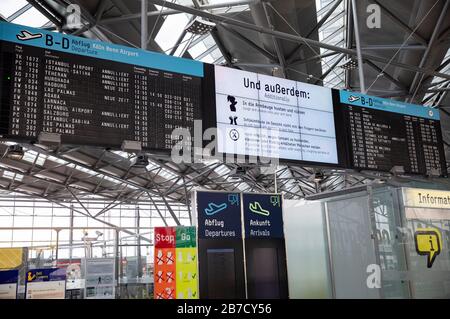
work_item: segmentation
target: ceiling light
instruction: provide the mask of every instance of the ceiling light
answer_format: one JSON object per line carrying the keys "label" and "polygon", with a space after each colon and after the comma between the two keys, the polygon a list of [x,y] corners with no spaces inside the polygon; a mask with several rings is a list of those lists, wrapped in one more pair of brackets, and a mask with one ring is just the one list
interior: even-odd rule
{"label": "ceiling light", "polygon": [[358,68],[358,61],[356,59],[352,58],[345,60],[339,67],[346,70],[353,70],[357,68]]}
{"label": "ceiling light", "polygon": [[188,32],[198,35],[202,35],[207,33],[213,30],[216,25],[215,23],[204,20],[198,17],[197,18],[187,25],[185,29]]}
{"label": "ceiling light", "polygon": [[8,147],[6,157],[10,159],[16,160],[20,160],[23,158],[24,154],[23,147],[17,144],[13,144],[15,145],[11,145]]}
{"label": "ceiling light", "polygon": [[148,156],[144,153],[138,153],[136,157],[132,163],[132,167],[140,168],[144,168],[148,166],[149,164]]}
{"label": "ceiling light", "polygon": [[246,171],[247,170],[243,167],[240,167],[240,166],[231,170],[229,174],[229,177],[234,178],[239,178],[245,175]]}
{"label": "ceiling light", "polygon": [[391,170],[389,171],[395,176],[400,175],[405,173],[404,167],[402,166],[393,166]]}
{"label": "ceiling light", "polygon": [[317,171],[312,174],[311,175],[308,179],[308,181],[309,181],[317,183],[321,182],[324,178],[324,176],[323,172],[319,171]]}

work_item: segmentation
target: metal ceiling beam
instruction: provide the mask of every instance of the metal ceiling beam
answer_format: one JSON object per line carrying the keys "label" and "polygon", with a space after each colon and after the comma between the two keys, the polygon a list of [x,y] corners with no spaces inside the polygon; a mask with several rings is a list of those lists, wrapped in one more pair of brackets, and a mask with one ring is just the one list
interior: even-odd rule
{"label": "metal ceiling beam", "polygon": [[98,24],[103,16],[104,13],[106,9],[106,5],[108,2],[108,0],[101,0],[99,5],[98,6],[95,14],[94,15],[94,19],[95,17],[96,24]]}
{"label": "metal ceiling beam", "polygon": [[[336,0],[334,4],[330,9],[313,28],[307,33],[305,37],[308,38],[322,26],[328,19],[342,2],[344,0]],[[291,53],[288,54],[286,60],[288,64],[292,64],[296,54],[302,48],[303,44],[304,43],[300,43]]]}
{"label": "metal ceiling beam", "polygon": [[[450,88],[448,87],[442,87],[440,88],[424,90],[420,90],[416,93],[421,94],[433,93],[442,92],[449,92],[450,90]],[[408,93],[400,92],[396,93],[388,94],[380,96],[381,97],[392,97],[407,98],[412,97],[412,94]]]}
{"label": "metal ceiling beam", "polygon": [[[189,6],[189,8],[195,8],[199,10],[208,10],[224,8],[229,8],[234,6],[247,5],[261,2],[258,0],[244,0],[242,1],[238,1],[219,3],[220,4],[203,5],[198,8],[194,6]],[[99,24],[107,24],[128,21],[141,18],[141,13],[138,14],[133,14],[125,15],[118,17],[111,18],[107,18],[100,20]],[[149,11],[147,14],[148,17],[161,15],[162,16],[177,14],[182,12],[184,12],[176,9],[167,9],[169,10],[164,10],[160,12],[159,10],[155,11]]]}
{"label": "metal ceiling beam", "polygon": [[6,21],[10,22],[12,21],[30,9],[30,8],[34,6],[30,3],[27,4],[18,10],[8,17],[4,17],[6,18]]}
{"label": "metal ceiling beam", "polygon": [[165,204],[170,214],[175,222],[177,226],[180,226],[181,224],[178,218],[163,194],[161,194],[161,192],[158,187],[157,190],[158,191],[161,198]]}
{"label": "metal ceiling beam", "polygon": [[[280,44],[279,39],[273,36],[272,37],[272,38],[275,50],[277,55],[278,61],[281,67],[281,71],[284,78],[286,78],[287,77],[286,60]],[[268,25],[271,30],[275,30],[274,24],[273,22],[273,18],[270,12],[268,11],[266,3],[262,2],[262,5],[264,12]]]}
{"label": "metal ceiling beam", "polygon": [[210,33],[212,37],[220,51],[227,64],[227,65],[231,66],[232,64],[232,57],[224,45],[218,34],[218,32],[216,28],[214,28]]}
{"label": "metal ceiling beam", "polygon": [[227,31],[232,35],[239,39],[263,55],[271,61],[277,61],[277,57],[275,57],[272,53],[261,47],[240,33],[233,29],[227,26],[223,25],[220,27]]}
{"label": "metal ceiling beam", "polygon": [[[119,182],[119,183],[128,184],[132,186],[140,189],[144,191],[150,192],[157,196],[159,195],[155,192],[155,191],[147,189],[141,185],[129,180],[123,180],[119,177],[113,174],[107,172],[101,171],[100,170],[100,174],[101,174]],[[61,159],[65,161],[93,171],[98,172],[98,171],[89,166],[79,162],[63,157],[58,156],[58,154],[49,153],[46,151],[37,147],[33,146],[29,146],[27,147],[35,150],[35,151],[48,155],[54,156]],[[177,201],[177,199],[171,198],[172,200]],[[140,176],[134,175],[138,178]]]}
{"label": "metal ceiling beam", "polygon": [[406,24],[402,21],[395,15],[386,7],[377,0],[373,0],[373,2],[379,6],[382,12],[384,12],[387,17],[388,17],[396,24],[406,32],[406,34],[410,35],[410,34],[418,41],[422,44],[422,45],[427,46],[428,44],[427,40],[421,36],[416,32],[413,30]]}
{"label": "metal ceiling beam", "polygon": [[406,85],[405,85],[393,77],[385,71],[384,71],[379,67],[375,64],[369,60],[365,60],[365,63],[375,70],[377,72],[380,74],[384,74],[382,75],[391,82],[393,83],[399,88],[403,90],[407,91],[407,89]]}
{"label": "metal ceiling beam", "polygon": [[373,50],[377,51],[382,50],[426,50],[427,46],[422,45],[418,44],[414,45],[415,44],[406,45],[394,44],[384,45],[380,44],[382,45],[370,45],[362,46],[361,49],[364,50]]}
{"label": "metal ceiling beam", "polygon": [[[57,187],[61,187],[61,190],[66,188],[66,184],[61,181],[58,182],[53,179],[45,179],[40,177],[34,176],[40,173],[40,171],[36,171],[32,174],[25,172],[14,166],[14,164],[18,164],[12,160],[4,158],[3,160],[2,158],[2,163],[7,164],[9,167],[5,169],[4,170],[12,172],[18,174],[20,174],[31,180],[23,183],[21,184],[24,185],[29,185],[37,183],[46,183],[49,185],[56,185]],[[87,182],[80,180],[75,181],[78,182],[82,182],[87,184],[91,184],[89,183],[85,183]],[[58,173],[58,175],[62,175],[60,174]]]}
{"label": "metal ceiling beam", "polygon": [[61,17],[55,15],[55,13],[50,10],[49,9],[45,3],[46,2],[42,3],[44,1],[40,0],[26,0],[31,4],[43,15],[49,20],[57,27],[59,31],[61,31],[64,24],[64,22]]}
{"label": "metal ceiling beam", "polygon": [[[274,36],[286,40],[294,42],[300,42],[304,41],[312,46],[326,49],[351,55],[352,56],[358,56],[355,50],[340,47],[328,44],[318,41],[287,33],[268,29],[263,27],[226,17],[213,14],[193,8],[179,5],[175,3],[170,3],[163,0],[147,0],[150,2],[157,5],[163,6],[192,14],[218,22],[235,26]],[[423,68],[394,61],[389,61],[388,59],[366,53],[362,53],[363,58],[396,66],[410,71],[437,76],[443,78],[450,79],[450,74],[439,73],[432,70]]]}
{"label": "metal ceiling beam", "polygon": [[151,194],[147,193],[148,195],[148,196],[152,202],[159,215],[166,227],[168,226],[168,224],[165,217],[162,214],[152,197]]}
{"label": "metal ceiling beam", "polygon": [[339,58],[337,58],[335,62],[328,68],[326,72],[324,72],[320,78],[320,80],[318,79],[313,83],[316,84],[320,82],[330,74],[337,66],[342,60],[345,56],[343,53]]}
{"label": "metal ceiling beam", "polygon": [[333,56],[339,54],[339,52],[331,52],[319,55],[318,55],[305,59],[300,58],[298,59],[292,60],[289,65],[290,66],[298,65],[308,63],[316,60],[320,60],[327,57]]}
{"label": "metal ceiling beam", "polygon": [[[436,24],[434,28],[426,50],[422,57],[418,67],[424,67],[433,47],[434,43],[437,38],[440,29],[444,20],[444,18],[447,14],[448,9],[450,2],[450,0],[446,0],[443,8],[440,14]],[[417,93],[419,89],[420,84],[425,76],[423,74],[419,82],[419,74],[415,74],[414,78],[411,84],[409,91],[410,94],[414,93],[411,101]]]}
{"label": "metal ceiling beam", "polygon": [[278,64],[272,63],[273,64],[255,63],[243,63],[237,62],[239,63],[234,63],[233,62],[232,67],[244,67],[261,68],[265,68],[263,69],[272,68],[277,68],[282,67]]}
{"label": "metal ceiling beam", "polygon": [[[38,194],[32,194],[31,196],[43,199],[50,202],[67,209],[72,210],[86,217],[91,218],[110,227],[117,229],[119,229],[124,232],[130,235],[135,236],[139,236],[144,240],[150,243],[151,243],[151,240],[140,235],[125,229],[121,228],[121,227],[105,221],[106,220],[99,219],[88,215],[84,212],[72,207],[63,204],[55,200],[50,199],[42,196]],[[24,191],[16,190],[15,191],[15,192],[29,196],[30,196],[30,194]],[[0,188],[6,189],[4,188],[0,186]]]}
{"label": "metal ceiling beam", "polygon": [[197,60],[201,60],[202,59],[211,53],[215,50],[216,50],[218,46],[216,45],[218,44],[210,46],[207,50],[206,50],[198,56],[193,59]]}
{"label": "metal ceiling beam", "polygon": [[[437,106],[441,105],[441,104],[444,100],[450,91],[450,90],[448,90],[446,91],[441,93],[437,93],[441,95],[437,101],[437,102],[433,104]],[[445,88],[450,89],[450,82],[445,85]],[[449,160],[448,158],[447,161]]]}
{"label": "metal ceiling beam", "polygon": [[119,205],[138,194],[141,195],[138,197],[142,196],[143,191],[139,190],[134,190],[136,191],[132,191],[126,194],[127,195],[124,199],[120,198],[122,194],[121,194],[104,208],[95,215],[94,216],[94,217],[98,217],[103,214],[115,207]]}
{"label": "metal ceiling beam", "polygon": [[[183,40],[187,33],[187,31],[185,30],[183,30],[180,35],[176,41],[174,45],[171,49],[169,53],[169,55],[174,55],[177,50],[181,44]],[[192,17],[191,20],[189,21],[192,21]]]}

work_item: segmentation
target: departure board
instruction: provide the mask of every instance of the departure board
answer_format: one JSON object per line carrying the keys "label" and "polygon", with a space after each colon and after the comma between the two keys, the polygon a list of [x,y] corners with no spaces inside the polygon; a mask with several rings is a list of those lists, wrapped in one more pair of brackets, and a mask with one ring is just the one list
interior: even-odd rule
{"label": "departure board", "polygon": [[202,63],[131,48],[14,25],[1,23],[0,27],[1,81],[1,134],[5,136],[36,140],[40,132],[59,133],[63,143],[120,146],[124,140],[140,141],[144,149],[170,150],[175,142],[170,136],[175,128],[187,128],[193,133],[194,120],[201,118],[201,91],[203,71]]}
{"label": "departure board", "polygon": [[369,96],[346,91],[340,91],[339,95],[345,128],[348,134],[349,156],[352,168],[385,171],[389,171],[395,166],[403,166],[406,173],[421,174],[446,175],[446,165],[438,110],[420,105],[409,104],[392,100]]}

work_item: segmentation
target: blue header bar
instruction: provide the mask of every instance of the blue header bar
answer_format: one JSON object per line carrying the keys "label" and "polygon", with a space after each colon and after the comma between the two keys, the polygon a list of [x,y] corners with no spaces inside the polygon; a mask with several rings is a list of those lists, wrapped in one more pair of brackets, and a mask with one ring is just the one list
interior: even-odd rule
{"label": "blue header bar", "polygon": [[27,271],[26,278],[26,282],[32,282],[55,281],[65,281],[66,279],[66,268],[47,268],[43,269],[32,269]]}
{"label": "blue header bar", "polygon": [[3,270],[5,271],[0,271],[0,284],[11,284],[16,283],[17,285],[19,278],[19,271],[17,270]]}
{"label": "blue header bar", "polygon": [[0,40],[37,47],[102,59],[115,61],[123,63],[173,72],[199,77],[203,77],[203,63],[198,61],[175,57],[159,53],[103,42],[68,35],[4,22],[0,22]]}
{"label": "blue header bar", "polygon": [[422,105],[411,104],[393,100],[389,99],[381,98],[348,91],[340,90],[340,102],[348,105],[352,105],[390,112],[425,118],[430,119],[436,120],[440,120],[439,110]]}

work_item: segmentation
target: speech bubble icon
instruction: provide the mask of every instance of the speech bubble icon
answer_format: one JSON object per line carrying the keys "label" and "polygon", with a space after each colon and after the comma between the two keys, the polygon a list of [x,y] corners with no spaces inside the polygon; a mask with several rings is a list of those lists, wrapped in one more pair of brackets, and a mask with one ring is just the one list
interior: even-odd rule
{"label": "speech bubble icon", "polygon": [[442,244],[441,234],[439,230],[435,228],[418,228],[414,234],[415,244],[416,250],[419,255],[427,256],[427,268],[431,268],[434,262],[436,257],[440,254],[441,250]]}

